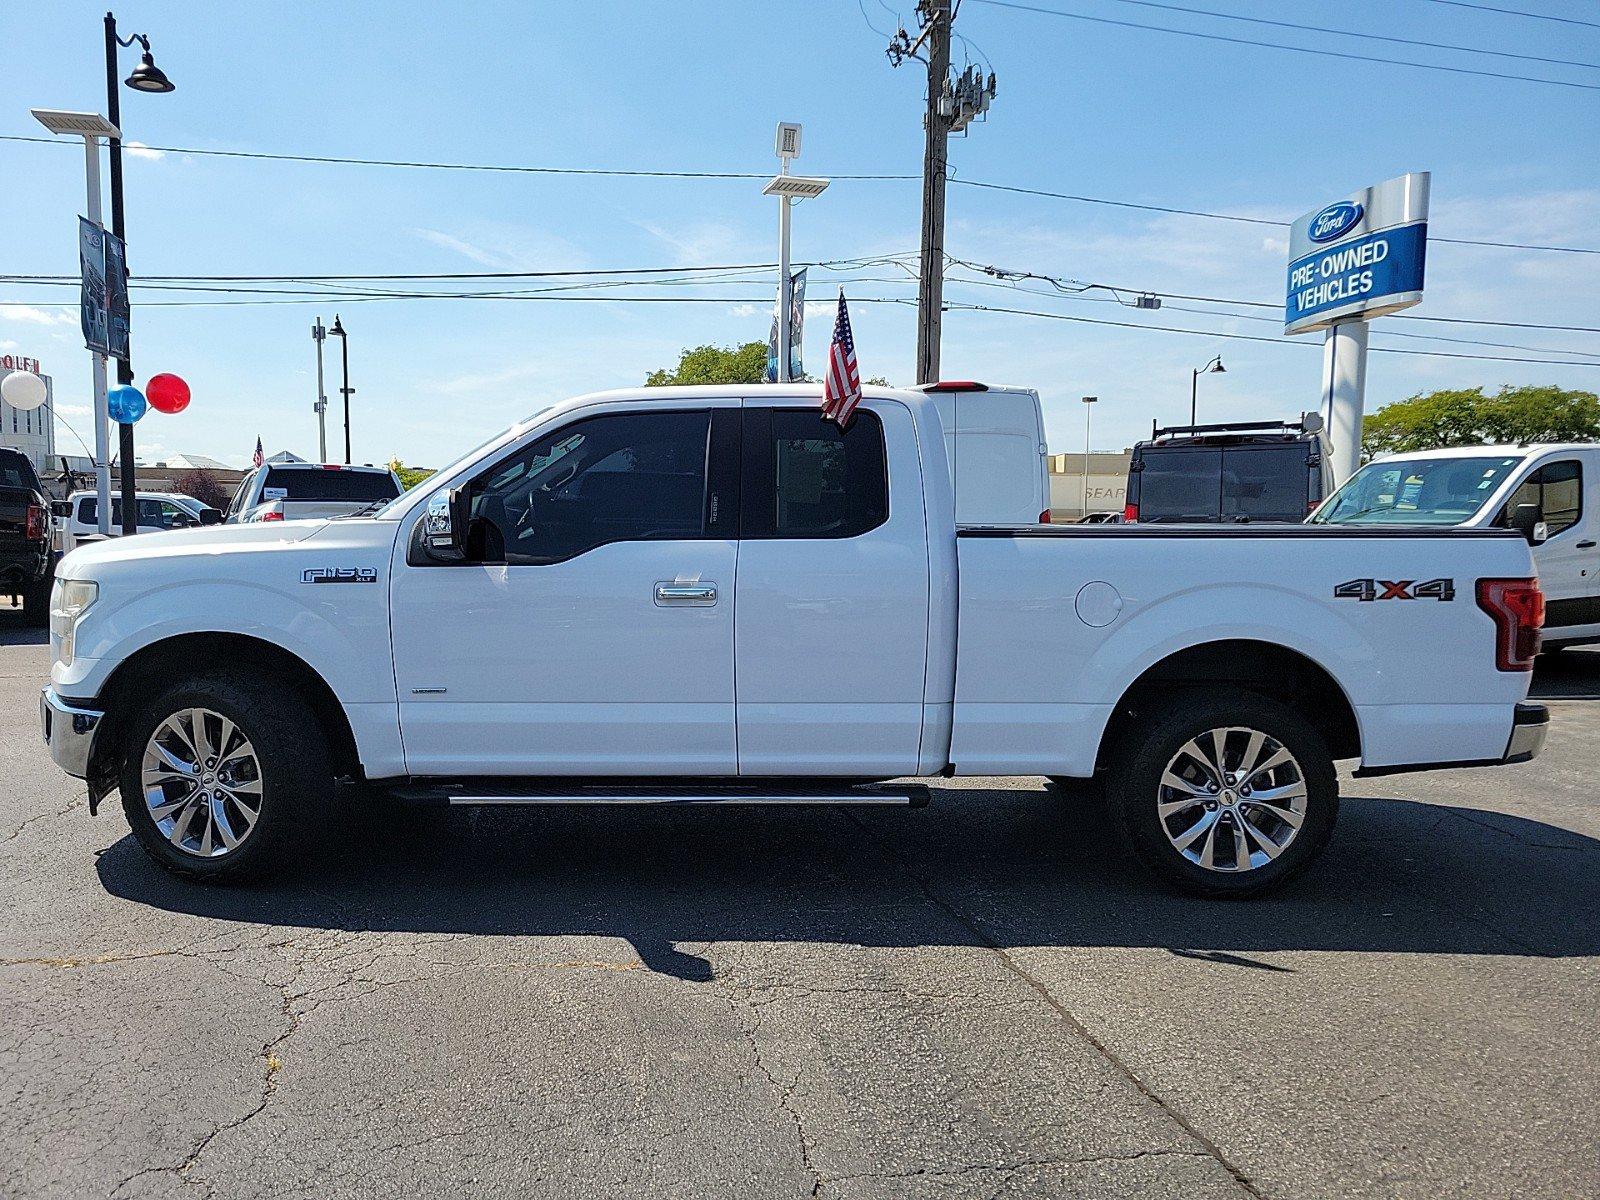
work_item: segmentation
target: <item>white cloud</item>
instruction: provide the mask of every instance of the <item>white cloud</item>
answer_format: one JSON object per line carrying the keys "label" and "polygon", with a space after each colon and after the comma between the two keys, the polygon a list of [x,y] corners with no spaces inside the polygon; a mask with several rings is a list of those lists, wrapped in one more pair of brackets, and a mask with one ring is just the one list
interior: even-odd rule
{"label": "white cloud", "polygon": [[8,305],[0,308],[0,319],[40,325],[69,325],[77,323],[78,315],[68,310],[51,311],[26,305]]}
{"label": "white cloud", "polygon": [[133,157],[150,160],[159,160],[165,157],[165,151],[152,148],[139,141],[124,141],[123,146],[124,152]]}
{"label": "white cloud", "polygon": [[73,416],[91,416],[93,411],[91,407],[86,405],[57,403],[53,407],[58,415]]}
{"label": "white cloud", "polygon": [[456,233],[419,227],[411,231],[419,238],[485,267],[505,271],[556,271],[584,269],[591,260],[576,244],[548,231],[510,223],[489,223]]}
{"label": "white cloud", "polygon": [[635,225],[665,244],[672,251],[676,266],[707,266],[749,261],[766,261],[771,253],[770,248],[759,250],[745,231],[728,222],[711,220],[695,222],[675,228],[650,221],[634,221]]}
{"label": "white cloud", "polygon": [[0,339],[0,351],[12,351],[20,348],[20,343],[12,339]]}

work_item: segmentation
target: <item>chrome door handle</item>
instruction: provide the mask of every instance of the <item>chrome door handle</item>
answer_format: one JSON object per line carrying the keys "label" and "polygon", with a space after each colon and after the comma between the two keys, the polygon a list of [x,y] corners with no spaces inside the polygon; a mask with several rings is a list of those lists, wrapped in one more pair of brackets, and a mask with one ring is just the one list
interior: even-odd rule
{"label": "chrome door handle", "polygon": [[717,589],[715,583],[691,583],[657,582],[654,587],[654,598],[656,606],[710,606],[715,604],[717,599]]}

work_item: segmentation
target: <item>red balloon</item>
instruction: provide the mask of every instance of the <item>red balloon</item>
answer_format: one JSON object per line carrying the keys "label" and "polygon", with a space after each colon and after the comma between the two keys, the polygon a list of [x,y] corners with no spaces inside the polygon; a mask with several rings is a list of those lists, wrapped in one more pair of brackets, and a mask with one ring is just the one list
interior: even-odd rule
{"label": "red balloon", "polygon": [[175,414],[184,410],[190,402],[191,397],[190,388],[182,378],[170,373],[164,373],[151,376],[144,392],[151,408],[166,414]]}

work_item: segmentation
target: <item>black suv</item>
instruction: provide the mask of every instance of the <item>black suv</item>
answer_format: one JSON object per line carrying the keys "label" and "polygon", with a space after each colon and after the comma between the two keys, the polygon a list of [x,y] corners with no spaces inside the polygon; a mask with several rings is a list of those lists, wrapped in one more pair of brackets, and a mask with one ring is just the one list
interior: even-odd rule
{"label": "black suv", "polygon": [[1331,474],[1320,436],[1321,418],[1312,413],[1298,422],[1258,422],[1154,428],[1151,439],[1133,447],[1126,493],[1125,520],[1142,522],[1302,522],[1331,489]]}
{"label": "black suv", "polygon": [[0,447],[0,591],[22,599],[25,622],[38,626],[46,625],[53,575],[49,502],[33,465],[26,455],[15,449]]}

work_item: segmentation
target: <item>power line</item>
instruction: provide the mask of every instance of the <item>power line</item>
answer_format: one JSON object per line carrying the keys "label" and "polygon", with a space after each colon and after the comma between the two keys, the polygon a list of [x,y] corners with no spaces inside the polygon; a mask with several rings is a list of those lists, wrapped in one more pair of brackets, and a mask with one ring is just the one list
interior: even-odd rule
{"label": "power line", "polygon": [[1596,28],[1600,28],[1600,23],[1573,18],[1469,2],[1465,0],[1429,0],[1435,3],[1448,4],[1453,6],[1502,14]]}
{"label": "power line", "polygon": [[[523,172],[539,174],[713,180],[768,179],[770,173],[710,172],[680,172],[578,168],[532,167],[497,164],[439,163],[204,149],[166,146],[149,146],[144,148],[170,153],[323,164],[496,172]],[[1288,221],[1243,216],[1204,210],[1142,203],[962,178],[951,174],[948,182],[963,186],[1112,207],[1281,228],[1288,228]],[[1580,247],[1430,236],[1430,242],[1497,248],[1600,255],[1600,248]],[[834,174],[830,179],[853,181],[910,181],[921,177],[908,174]],[[52,138],[23,135],[0,135],[0,141],[71,147],[71,143]]]}
{"label": "power line", "polygon": [[1444,43],[1256,17],[1151,0],[1115,0],[1115,2],[1142,7],[1310,32],[1459,52],[1588,69],[1600,69],[1600,64],[1575,60],[1569,60],[1448,43]]}
{"label": "power line", "polygon": [[[1001,191],[1106,206],[1210,219],[1283,229],[1290,226],[1291,222],[1201,210],[1130,202],[970,179],[953,176],[950,182],[965,187]],[[1600,248],[1580,247],[1471,239],[1439,237],[1430,235],[1429,242],[1497,248],[1600,255]]]}
{"label": "power line", "polygon": [[975,0],[981,4],[1068,19],[1247,46],[1276,49],[1310,55],[1474,76],[1585,90],[1600,91],[1600,85],[1398,59],[1224,35],[1070,12],[1008,0]]}

